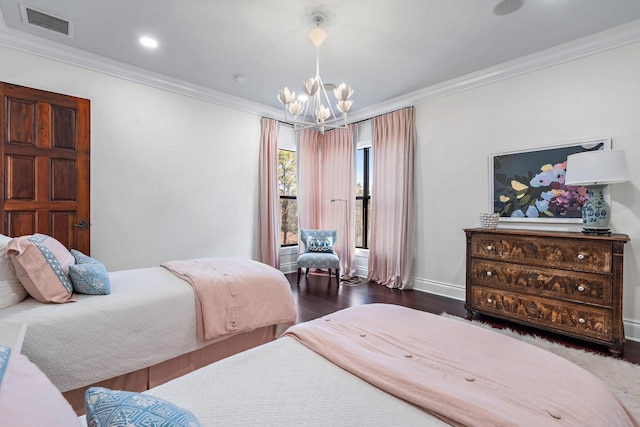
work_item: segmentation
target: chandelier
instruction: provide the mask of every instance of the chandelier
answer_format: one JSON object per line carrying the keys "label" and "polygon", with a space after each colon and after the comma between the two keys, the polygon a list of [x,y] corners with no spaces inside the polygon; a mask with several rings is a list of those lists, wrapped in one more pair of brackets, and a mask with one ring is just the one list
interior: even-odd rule
{"label": "chandelier", "polygon": [[[316,47],[316,75],[303,82],[302,87],[305,95],[297,99],[295,92],[286,87],[278,92],[278,100],[285,106],[285,121],[293,124],[296,131],[309,128],[319,130],[322,134],[327,129],[347,128],[347,115],[352,105],[351,96],[353,92],[350,86],[343,83],[333,89],[334,94],[337,101],[336,106],[341,115],[337,116],[327,94],[327,88],[331,85],[325,85],[322,81],[319,71],[319,53],[320,47],[327,37],[327,32],[319,26],[325,20],[322,15],[316,14],[312,18],[317,26],[308,33],[309,38]],[[288,115],[293,116],[291,120]]]}

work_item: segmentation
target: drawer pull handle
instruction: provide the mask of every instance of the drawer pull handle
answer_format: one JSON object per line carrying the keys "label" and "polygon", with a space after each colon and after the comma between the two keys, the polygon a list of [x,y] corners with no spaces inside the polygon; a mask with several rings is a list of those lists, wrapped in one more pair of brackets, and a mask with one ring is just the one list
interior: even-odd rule
{"label": "drawer pull handle", "polygon": [[578,254],[577,257],[579,260],[583,260],[585,258],[584,254]]}
{"label": "drawer pull handle", "polygon": [[577,285],[577,290],[581,292],[583,292],[585,290],[584,286],[580,285],[578,287]]}
{"label": "drawer pull handle", "polygon": [[492,251],[493,249],[494,248],[490,245],[489,244],[486,248],[487,251]]}
{"label": "drawer pull handle", "polygon": [[486,275],[490,277],[491,275],[492,277],[492,272],[491,271],[487,271],[486,274]]}
{"label": "drawer pull handle", "polygon": [[488,303],[492,303],[494,301],[490,298],[488,298],[487,301]]}
{"label": "drawer pull handle", "polygon": [[585,323],[585,319],[583,318],[579,318],[578,321],[580,324],[584,324]]}

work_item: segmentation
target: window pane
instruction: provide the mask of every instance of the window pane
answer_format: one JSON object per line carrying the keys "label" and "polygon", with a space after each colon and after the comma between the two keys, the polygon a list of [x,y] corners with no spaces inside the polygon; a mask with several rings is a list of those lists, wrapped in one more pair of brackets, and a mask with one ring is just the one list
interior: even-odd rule
{"label": "window pane", "polygon": [[279,149],[279,156],[278,170],[279,180],[279,194],[287,196],[296,196],[296,156],[294,151]]}
{"label": "window pane", "polygon": [[362,210],[363,204],[363,200],[356,200],[355,207],[355,232],[356,244],[355,242],[356,247],[363,247],[363,208]]}
{"label": "window pane", "polygon": [[374,176],[373,175],[373,146],[368,149],[368,180],[368,195],[371,196],[371,191],[373,184],[373,180]]}
{"label": "window pane", "polygon": [[369,198],[367,201],[367,247],[371,246],[370,245],[371,239],[370,241],[371,235],[371,202]]}
{"label": "window pane", "polygon": [[358,149],[356,155],[356,168],[357,166],[356,175],[356,196],[363,196],[364,182],[364,159],[365,149]]}
{"label": "window pane", "polygon": [[279,190],[281,207],[281,231],[280,242],[281,246],[292,245],[298,244],[298,227],[296,190],[296,155],[295,151],[279,149],[278,154],[279,157],[278,166]]}
{"label": "window pane", "polygon": [[297,199],[281,199],[281,239],[280,241],[281,245],[294,245],[298,243],[298,229],[297,206]]}

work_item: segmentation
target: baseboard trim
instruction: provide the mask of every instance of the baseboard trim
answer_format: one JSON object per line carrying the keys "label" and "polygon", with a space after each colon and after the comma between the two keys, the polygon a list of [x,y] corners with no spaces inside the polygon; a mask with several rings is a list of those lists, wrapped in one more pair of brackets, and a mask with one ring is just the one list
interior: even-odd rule
{"label": "baseboard trim", "polygon": [[287,274],[297,272],[297,263],[295,262],[291,262],[289,263],[281,263],[280,266],[280,270],[283,274]]}
{"label": "baseboard trim", "polygon": [[465,300],[465,288],[458,285],[416,277],[414,280],[414,284],[413,289],[419,291],[463,301]]}
{"label": "baseboard trim", "polygon": [[628,319],[623,319],[623,322],[625,330],[625,338],[630,341],[640,342],[640,322],[636,320]]}

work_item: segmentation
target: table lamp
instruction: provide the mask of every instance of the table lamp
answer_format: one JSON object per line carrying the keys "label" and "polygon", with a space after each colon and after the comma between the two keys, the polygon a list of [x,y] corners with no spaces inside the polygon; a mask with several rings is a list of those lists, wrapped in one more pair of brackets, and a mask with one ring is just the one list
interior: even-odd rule
{"label": "table lamp", "polygon": [[604,198],[604,190],[606,185],[628,181],[628,175],[624,152],[623,150],[595,150],[569,155],[567,159],[565,185],[570,186],[582,186],[586,187],[589,197],[582,207],[583,234],[611,234],[609,226],[611,215],[611,208]]}

